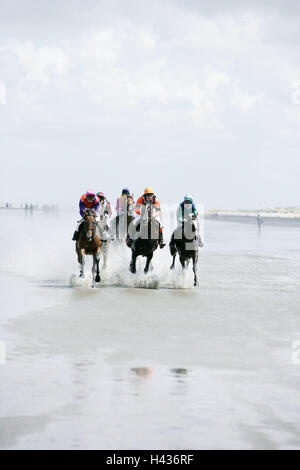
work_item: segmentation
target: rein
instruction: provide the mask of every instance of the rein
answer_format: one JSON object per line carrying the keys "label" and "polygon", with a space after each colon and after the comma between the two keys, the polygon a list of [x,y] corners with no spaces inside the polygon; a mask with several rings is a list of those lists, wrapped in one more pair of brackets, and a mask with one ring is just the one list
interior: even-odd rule
{"label": "rein", "polygon": [[194,242],[195,242],[195,235],[191,237],[188,236],[191,235],[195,234],[195,229],[194,224],[192,219],[189,218],[183,222],[182,223],[181,229],[182,231],[182,235],[183,239],[191,243]]}
{"label": "rein", "polygon": [[96,230],[97,226],[95,218],[91,216],[87,216],[90,218],[86,218],[85,221],[86,235],[88,242],[93,242],[91,241],[95,238]]}
{"label": "rein", "polygon": [[127,200],[127,215],[129,216],[133,216],[134,214],[134,208],[133,199],[128,197]]}
{"label": "rein", "polygon": [[154,214],[154,210],[152,209],[151,204],[147,204],[146,208],[145,208],[141,217],[141,220],[144,225],[145,225],[153,220],[156,220],[153,214]]}

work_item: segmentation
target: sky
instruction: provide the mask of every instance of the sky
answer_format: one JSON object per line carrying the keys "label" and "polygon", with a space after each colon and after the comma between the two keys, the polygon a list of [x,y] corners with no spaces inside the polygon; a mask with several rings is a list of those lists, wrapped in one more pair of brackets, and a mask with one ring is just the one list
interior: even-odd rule
{"label": "sky", "polygon": [[48,203],[77,206],[79,197],[89,188],[104,192],[113,204],[125,185],[138,197],[146,186],[151,185],[162,203],[175,204],[190,192],[196,201],[208,208],[256,208],[300,205],[299,177],[300,171],[300,5],[298,1],[168,0],[63,0],[0,0],[0,158],[1,168],[0,201]]}

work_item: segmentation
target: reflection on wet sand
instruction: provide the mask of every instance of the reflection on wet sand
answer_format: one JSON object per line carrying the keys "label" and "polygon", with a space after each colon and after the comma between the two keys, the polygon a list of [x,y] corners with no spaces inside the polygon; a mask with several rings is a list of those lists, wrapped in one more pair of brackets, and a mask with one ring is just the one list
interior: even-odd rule
{"label": "reflection on wet sand", "polygon": [[130,370],[135,373],[138,377],[145,378],[149,378],[153,373],[153,369],[152,369],[145,367],[137,367],[135,368],[131,368]]}
{"label": "reflection on wet sand", "polygon": [[171,373],[175,375],[177,377],[181,377],[187,375],[188,372],[186,368],[173,368],[172,370],[171,368]]}

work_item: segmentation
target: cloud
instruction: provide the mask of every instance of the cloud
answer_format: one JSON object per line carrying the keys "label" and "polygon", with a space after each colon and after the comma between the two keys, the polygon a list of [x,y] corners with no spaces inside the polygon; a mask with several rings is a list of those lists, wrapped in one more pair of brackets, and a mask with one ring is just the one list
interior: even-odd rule
{"label": "cloud", "polygon": [[295,80],[292,84],[292,103],[295,105],[299,105],[300,103],[300,80]]}
{"label": "cloud", "polygon": [[212,95],[214,95],[217,93],[218,89],[224,85],[227,85],[232,81],[231,77],[226,74],[227,73],[220,72],[216,70],[211,67],[207,67],[205,71],[205,84],[207,88]]}
{"label": "cloud", "polygon": [[[292,3],[285,4],[275,1],[276,7],[260,6],[259,2],[215,1],[209,3],[201,0],[140,2],[136,0],[120,1],[88,0],[87,5],[77,1],[60,2],[54,1],[44,7],[25,0],[16,15],[12,15],[15,0],[6,1],[1,13],[0,24],[5,42],[0,43],[0,59],[1,63],[0,102],[6,102],[5,114],[0,115],[2,155],[23,152],[29,169],[34,173],[41,152],[54,176],[56,167],[65,168],[75,194],[81,181],[80,164],[87,153],[94,169],[105,155],[107,185],[122,184],[123,175],[134,179],[132,168],[143,168],[143,160],[159,165],[161,172],[153,171],[153,178],[159,181],[167,196],[174,191],[169,182],[183,178],[179,170],[183,155],[187,155],[191,169],[189,184],[200,187],[209,204],[218,205],[218,193],[226,205],[230,205],[235,196],[228,188],[235,175],[243,188],[246,176],[256,178],[260,168],[270,167],[276,174],[283,148],[300,172],[296,150],[299,146],[299,77],[298,46],[299,17],[291,15]],[[270,179],[258,189],[278,196],[278,189],[269,184]],[[239,202],[251,205],[250,196],[245,189]],[[218,170],[217,183],[208,176]],[[165,167],[171,169],[172,178],[165,172]],[[6,100],[6,86],[10,99]],[[276,164],[269,165],[274,157]]]}
{"label": "cloud", "polygon": [[135,82],[127,80],[127,87],[129,95],[133,96],[139,100],[144,99],[152,99],[156,100],[160,103],[165,104],[168,102],[168,95],[167,91],[164,87],[159,78],[150,78],[148,79],[144,79],[135,81]]}
{"label": "cloud", "polygon": [[62,48],[52,46],[52,47],[45,46],[39,47],[35,47],[30,41],[13,48],[13,52],[16,54],[25,70],[27,79],[35,81],[45,85],[49,83],[53,74],[63,75],[67,71],[68,61],[67,56]]}
{"label": "cloud", "polygon": [[1,79],[0,81],[0,104],[6,104],[6,94],[7,94],[6,90],[6,86],[5,81],[4,83]]}
{"label": "cloud", "polygon": [[233,103],[237,105],[242,111],[247,111],[251,109],[255,104],[258,98],[259,97],[255,95],[251,95],[246,92],[241,90],[241,88],[237,86],[238,87],[235,87],[233,91],[232,98]]}
{"label": "cloud", "polygon": [[73,51],[73,55],[79,59],[83,65],[91,64],[98,68],[108,67],[115,64],[119,54],[120,44],[119,40],[113,29],[107,28],[91,34],[84,34],[83,38],[81,39],[79,49]]}

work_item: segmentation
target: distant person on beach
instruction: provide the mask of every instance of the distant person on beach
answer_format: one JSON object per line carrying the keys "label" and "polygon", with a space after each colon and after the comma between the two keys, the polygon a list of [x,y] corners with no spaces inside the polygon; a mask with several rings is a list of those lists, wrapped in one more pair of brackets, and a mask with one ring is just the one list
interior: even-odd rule
{"label": "distant person on beach", "polygon": [[263,219],[259,213],[257,216],[257,221],[258,227],[260,230],[262,223],[263,225]]}

